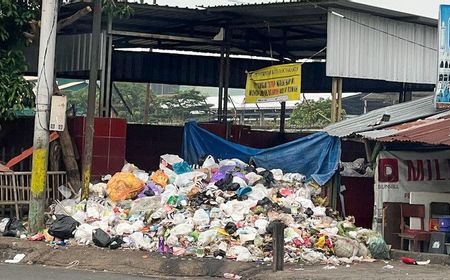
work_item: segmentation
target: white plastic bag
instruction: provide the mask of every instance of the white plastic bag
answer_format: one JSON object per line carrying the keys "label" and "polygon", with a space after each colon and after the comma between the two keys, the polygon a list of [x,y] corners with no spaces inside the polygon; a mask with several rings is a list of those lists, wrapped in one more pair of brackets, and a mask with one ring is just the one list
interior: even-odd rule
{"label": "white plastic bag", "polygon": [[258,233],[256,229],[252,227],[242,227],[244,228],[239,228],[237,231],[241,244],[243,244],[248,241],[253,241],[256,237],[257,233]]}
{"label": "white plastic bag", "polygon": [[215,161],[214,159],[210,154],[205,160],[202,165],[202,168],[209,168],[207,169],[216,168],[218,167],[218,165]]}
{"label": "white plastic bag", "polygon": [[153,246],[152,247],[151,239],[148,237],[143,235],[143,233],[139,232],[133,232],[129,237],[129,243],[128,245],[132,248],[146,250],[152,250]]}
{"label": "white plastic bag", "polygon": [[92,231],[95,229],[89,224],[81,224],[76,230],[74,234],[74,237],[76,241],[80,244],[85,244],[87,245],[91,243],[92,241]]}
{"label": "white plastic bag", "polygon": [[210,218],[208,214],[205,210],[201,209],[199,209],[195,211],[193,218],[194,225],[199,226],[205,226],[209,225],[210,221]]}
{"label": "white plastic bag", "polygon": [[283,179],[283,171],[280,169],[271,169],[273,170],[269,170],[271,171],[273,175],[275,180],[279,181]]}
{"label": "white plastic bag", "polygon": [[237,261],[243,261],[245,262],[253,260],[250,252],[246,247],[240,246],[232,246],[227,252],[227,256],[230,257],[234,258],[235,257]]}
{"label": "white plastic bag", "polygon": [[6,226],[10,219],[8,218],[3,218],[0,223],[0,233],[3,233],[5,230]]}
{"label": "white plastic bag", "polygon": [[206,246],[213,242],[215,239],[217,235],[217,231],[215,230],[206,230],[208,231],[201,232],[198,239],[198,245],[202,246]]}
{"label": "white plastic bag", "polygon": [[259,175],[253,172],[251,172],[245,175],[245,176],[248,181],[248,185],[252,186],[257,182],[262,179],[262,176]]}
{"label": "white plastic bag", "polygon": [[269,190],[266,188],[261,184],[258,184],[252,188],[252,193],[251,191],[248,195],[248,198],[250,199],[257,200],[255,201],[261,200],[266,197],[269,193]]}
{"label": "white plastic bag", "polygon": [[127,222],[123,222],[119,224],[115,227],[116,234],[119,235],[127,234],[131,234],[135,231],[133,231],[133,226]]}
{"label": "white plastic bag", "polygon": [[193,228],[193,225],[188,223],[185,223],[177,225],[170,230],[170,234],[173,235],[178,236],[183,235],[187,235],[192,232]]}
{"label": "white plastic bag", "polygon": [[269,221],[265,219],[259,219],[255,221],[255,227],[256,227],[259,234],[261,234],[261,235],[266,233],[266,230],[269,223]]}

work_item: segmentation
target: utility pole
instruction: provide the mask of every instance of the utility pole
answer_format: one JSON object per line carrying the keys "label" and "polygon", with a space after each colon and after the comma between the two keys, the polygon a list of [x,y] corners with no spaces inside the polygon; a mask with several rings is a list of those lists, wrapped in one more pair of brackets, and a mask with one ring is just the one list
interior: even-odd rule
{"label": "utility pole", "polygon": [[86,124],[84,148],[84,153],[82,163],[82,191],[81,200],[87,200],[89,196],[89,189],[92,161],[92,154],[94,130],[94,123],[95,107],[99,60],[99,46],[101,26],[102,4],[102,0],[95,0],[92,31],[91,46],[90,69],[90,73],[88,95],[88,107],[87,111]]}
{"label": "utility pole", "polygon": [[46,188],[48,160],[49,136],[49,120],[50,98],[53,93],[54,77],[55,48],[56,42],[58,4],[58,0],[47,0],[42,2],[41,27],[39,45],[38,74],[36,98],[36,107],[33,146],[32,171],[31,184],[31,194],[29,212],[29,223],[31,232],[35,233],[44,227],[45,190]]}

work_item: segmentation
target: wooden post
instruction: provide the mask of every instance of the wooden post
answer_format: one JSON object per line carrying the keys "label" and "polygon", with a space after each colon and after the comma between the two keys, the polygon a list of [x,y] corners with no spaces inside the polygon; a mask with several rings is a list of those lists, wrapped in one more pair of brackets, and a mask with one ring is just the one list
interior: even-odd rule
{"label": "wooden post", "polygon": [[342,92],[343,82],[343,78],[338,78],[337,85],[338,102],[337,103],[337,113],[336,120],[339,121],[341,120],[342,110]]}
{"label": "wooden post", "polygon": [[96,94],[98,73],[99,51],[99,41],[101,25],[102,4],[102,0],[96,0],[94,9],[93,24],[91,47],[90,68],[89,88],[88,97],[88,107],[87,111],[85,135],[83,162],[82,169],[83,167],[82,176],[82,191],[81,200],[87,200],[89,195],[89,186],[91,174],[93,141],[94,131],[94,121]]}
{"label": "wooden post", "polygon": [[332,97],[331,118],[331,122],[334,123],[336,122],[336,103],[337,83],[337,78],[333,77],[332,80],[332,93],[331,91]]}
{"label": "wooden post", "polygon": [[284,228],[285,228],[284,224],[278,221],[274,223],[273,232],[273,265],[272,269],[274,272],[278,271],[282,271],[284,266]]}

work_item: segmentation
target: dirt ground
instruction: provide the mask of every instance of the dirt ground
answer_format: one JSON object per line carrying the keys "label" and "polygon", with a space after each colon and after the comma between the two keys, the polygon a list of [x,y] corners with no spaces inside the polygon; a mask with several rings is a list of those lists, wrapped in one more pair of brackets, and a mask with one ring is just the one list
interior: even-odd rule
{"label": "dirt ground", "polygon": [[216,278],[222,277],[224,273],[233,273],[243,276],[244,279],[368,279],[450,279],[450,267],[442,265],[432,265],[420,266],[403,264],[398,260],[392,260],[388,263],[394,268],[383,268],[387,264],[383,261],[378,261],[374,263],[358,263],[348,266],[338,266],[333,269],[325,269],[326,265],[286,265],[284,271],[273,273],[271,269],[270,263],[246,263],[227,260],[219,260],[206,258],[184,257],[176,257],[141,251],[100,249],[95,247],[79,246],[73,246],[54,248],[43,242],[33,242],[12,238],[0,238],[0,262],[11,258],[18,253],[23,253],[27,255],[21,264],[69,267],[74,269],[106,271],[137,275],[158,276],[162,278],[174,276],[179,277],[198,277],[205,278],[212,277]]}

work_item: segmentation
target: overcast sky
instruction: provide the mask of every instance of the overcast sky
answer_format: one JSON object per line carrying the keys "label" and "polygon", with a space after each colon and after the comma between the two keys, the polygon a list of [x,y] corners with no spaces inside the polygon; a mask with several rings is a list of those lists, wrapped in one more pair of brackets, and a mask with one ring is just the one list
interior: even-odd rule
{"label": "overcast sky", "polygon": [[[438,0],[353,0],[356,2],[372,5],[419,15],[434,18],[438,18],[438,10],[439,4],[447,3],[450,4],[450,1]],[[156,0],[157,4],[164,5],[185,7],[187,6],[191,7],[200,6],[228,5],[233,4],[248,3],[277,2],[274,0],[273,1],[267,0]],[[153,0],[144,0],[148,3],[153,3]]]}

